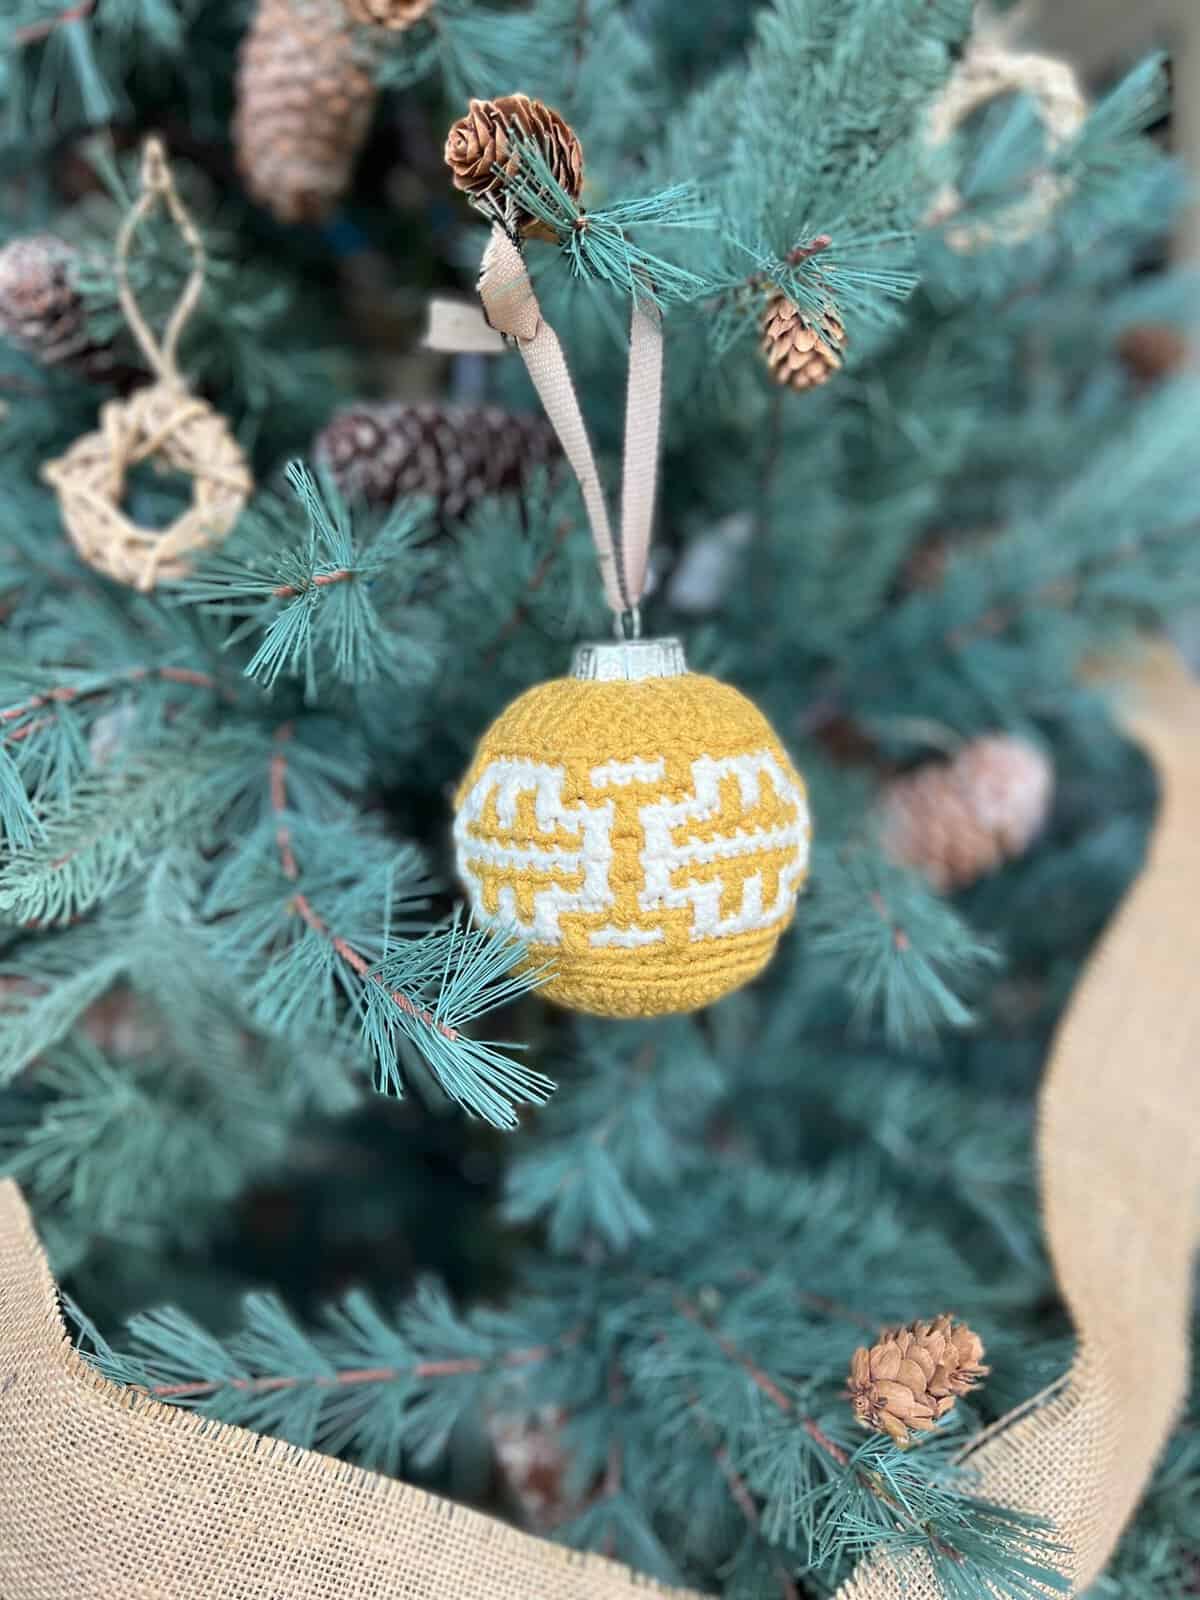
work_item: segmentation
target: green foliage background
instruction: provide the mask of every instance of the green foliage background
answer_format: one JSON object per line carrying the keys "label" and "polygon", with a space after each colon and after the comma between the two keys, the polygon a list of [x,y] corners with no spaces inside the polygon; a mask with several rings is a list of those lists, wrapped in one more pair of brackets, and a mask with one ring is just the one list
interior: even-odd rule
{"label": "green foliage background", "polygon": [[[145,131],[162,131],[211,250],[208,291],[182,352],[194,384],[235,424],[261,485],[233,536],[181,585],[135,596],[77,562],[38,466],[91,426],[106,394],[0,344],[0,826],[0,1168],[21,1180],[74,1297],[82,1340],[108,1371],[205,1410],[505,1509],[491,1457],[489,1417],[561,1417],[570,1516],[554,1535],[729,1596],[830,1594],[866,1547],[925,1545],[952,1596],[1041,1594],[1054,1534],[978,1505],[952,1467],[962,1440],[1063,1369],[1070,1343],[1041,1247],[1030,1163],[1032,1099],[1054,1020],[1142,854],[1154,802],[1149,775],[1077,668],[1198,599],[1194,378],[1141,387],[1117,358],[1120,335],[1144,322],[1187,326],[1195,285],[1159,269],[1182,178],[1144,134],[1164,107],[1161,63],[1147,62],[1100,100],[1078,138],[1047,152],[1034,106],[1005,98],[933,151],[923,121],[974,25],[970,0],[533,0],[529,6],[446,0],[381,55],[382,99],[350,193],[323,227],[282,227],[242,195],[228,135],[241,0],[112,0],[62,16],[55,0],[2,0],[3,238],[51,230],[70,243],[90,327],[127,357],[109,255]],[[685,634],[691,660],[755,696],[811,782],[817,828],[813,881],[792,934],[763,982],[707,1013],[652,1025],[600,1024],[549,1010],[514,969],[520,954],[456,920],[447,796],[481,731],[515,693],[565,669],[573,642],[606,628],[582,509],[571,486],[544,478],[446,528],[421,500],[376,515],[347,505],[297,463],[338,403],[383,392],[534,406],[518,360],[437,362],[414,354],[428,294],[470,284],[486,231],[451,192],[439,145],[466,97],[521,89],[560,107],[585,144],[593,248],[530,246],[530,266],[571,359],[606,471],[617,465],[630,263],[652,258],[668,321],[667,429],[652,630]],[[870,814],[881,781],[950,741],[1000,729],[1035,740],[1056,765],[1056,810],[1034,850],[951,902],[881,857]],[[840,1391],[851,1350],[879,1325],[952,1309],[984,1334],[995,1373],[977,1398],[911,1454],[856,1431]],[[1195,1592],[1200,1470],[1192,1420],[1097,1596],[1163,1600]],[[821,392],[787,395],[769,385],[755,339],[762,282],[778,283],[811,315],[833,299],[849,334],[846,370]],[[169,230],[152,230],[136,268],[138,292],[162,315],[186,265]],[[994,242],[964,255],[921,219],[949,177]],[[1067,196],[1032,237],[1011,228],[1011,208],[1048,167]],[[706,550],[722,581],[697,603],[678,579]],[[130,503],[149,521],[170,516],[171,490],[139,482]],[[937,581],[913,583],[913,559],[933,556]],[[798,263],[791,252],[822,234],[830,247]]]}

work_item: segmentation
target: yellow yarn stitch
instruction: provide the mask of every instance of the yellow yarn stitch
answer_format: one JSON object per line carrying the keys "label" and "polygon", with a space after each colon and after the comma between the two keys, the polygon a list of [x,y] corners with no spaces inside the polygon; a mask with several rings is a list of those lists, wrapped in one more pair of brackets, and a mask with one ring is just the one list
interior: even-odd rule
{"label": "yellow yarn stitch", "polygon": [[[700,1009],[749,981],[765,967],[794,912],[795,896],[806,876],[809,828],[804,786],[762,713],[739,692],[709,677],[688,673],[673,677],[611,682],[561,678],[520,695],[484,735],[456,798],[459,867],[479,919],[498,928],[515,926],[531,939],[530,960],[554,967],[541,992],[560,1004],[602,1016],[637,1018]],[[716,804],[657,833],[670,842],[656,854],[648,847],[646,807],[695,799],[699,757],[739,769],[713,769]],[[710,884],[706,928],[696,903],[666,904],[646,886],[656,861],[671,898]],[[531,931],[540,904],[564,900],[553,939],[538,940]],[[595,782],[596,769],[631,761],[662,766],[660,772],[639,771],[622,782]],[[582,851],[605,884],[605,893],[585,906],[569,906],[573,898],[587,898]],[[664,869],[660,862],[691,846],[693,858]],[[599,938],[654,940],[629,947],[593,942]],[[500,797],[506,771],[510,776],[507,816],[502,818]],[[584,838],[581,807],[595,820],[589,840]],[[741,919],[754,925],[723,931],[714,925]],[[741,772],[751,772],[752,797],[743,794]],[[696,860],[706,850],[727,852],[717,859]],[[539,796],[534,778],[549,785]]]}

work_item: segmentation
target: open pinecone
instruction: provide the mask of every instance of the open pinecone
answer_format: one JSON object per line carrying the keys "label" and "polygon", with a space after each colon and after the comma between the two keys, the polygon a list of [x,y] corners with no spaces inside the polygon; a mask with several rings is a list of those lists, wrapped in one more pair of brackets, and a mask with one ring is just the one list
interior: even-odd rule
{"label": "open pinecone", "polygon": [[109,342],[96,342],[88,323],[87,309],[69,274],[76,255],[69,243],[50,233],[14,238],[0,252],[0,333],[44,367],[64,369],[92,383],[116,382],[123,371]]}
{"label": "open pinecone", "polygon": [[895,863],[921,871],[940,892],[964,888],[1023,854],[1048,818],[1054,791],[1054,770],[1046,755],[1027,741],[1007,735],[992,735],[971,740],[951,762],[931,762],[886,784],[879,805],[880,842],[885,855]]}
{"label": "open pinecone", "polygon": [[826,308],[817,329],[808,322],[796,304],[782,291],[772,290],[760,320],[762,350],[774,381],[800,392],[824,384],[842,367],[840,352],[846,343],[844,326],[832,308]]}
{"label": "open pinecone", "polygon": [[436,0],[343,0],[344,9],[351,21],[359,24],[381,27],[397,32],[407,30],[423,19],[432,8]]}
{"label": "open pinecone", "polygon": [[366,136],[378,94],[373,74],[379,43],[353,26],[339,0],[257,0],[253,18],[240,50],[233,129],[238,166],[249,194],[283,222],[320,222],[334,206],[348,187],[356,156]]}
{"label": "open pinecone", "polygon": [[847,1390],[857,1420],[865,1427],[888,1434],[902,1448],[910,1442],[910,1430],[927,1431],[954,1408],[957,1397],[967,1393],[990,1369],[981,1364],[985,1349],[980,1338],[964,1323],[956,1323],[945,1313],[932,1321],[918,1321],[906,1327],[882,1329],[874,1346],[858,1348],[852,1357]]}
{"label": "open pinecone", "polygon": [[559,186],[575,201],[581,193],[583,178],[583,154],[578,137],[560,114],[543,103],[520,93],[486,101],[470,100],[468,113],[451,127],[445,147],[445,160],[452,173],[454,186],[471,196],[472,201],[491,215],[512,219],[525,236],[554,239],[554,231],[516,205],[508,191],[508,181],[520,170],[520,153],[514,146],[514,132],[536,144]]}
{"label": "open pinecone", "polygon": [[497,408],[458,408],[429,403],[382,402],[357,404],[341,409],[319,433],[312,448],[315,459],[331,474],[344,496],[382,508],[409,495],[432,497],[444,522],[453,522],[485,496],[519,490],[536,467],[554,465],[560,453],[555,433],[544,417],[506,412]]}

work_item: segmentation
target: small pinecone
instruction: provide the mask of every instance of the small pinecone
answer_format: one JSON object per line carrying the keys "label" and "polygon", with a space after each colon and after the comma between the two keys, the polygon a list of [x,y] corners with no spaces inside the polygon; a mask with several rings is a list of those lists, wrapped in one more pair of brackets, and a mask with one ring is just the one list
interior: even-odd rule
{"label": "small pinecone", "polygon": [[1189,355],[1189,343],[1186,335],[1180,328],[1164,323],[1143,323],[1129,326],[1117,340],[1117,353],[1128,373],[1141,384],[1150,385],[1168,378],[1185,366]]}
{"label": "small pinecone", "polygon": [[432,8],[436,0],[342,0],[347,15],[356,24],[376,26],[399,32],[410,28],[423,19]]}
{"label": "small pinecone", "polygon": [[1014,737],[995,735],[972,740],[950,763],[931,763],[888,783],[880,803],[880,836],[884,853],[895,863],[920,870],[940,892],[965,887],[1024,853],[1047,819],[1053,795],[1054,775],[1050,760],[1033,745]]}
{"label": "small pinecone", "polygon": [[582,1509],[569,1498],[566,1483],[571,1462],[564,1439],[565,1413],[554,1406],[541,1407],[533,1416],[496,1415],[489,1420],[488,1430],[504,1485],[515,1502],[523,1526],[545,1535]]}
{"label": "small pinecone", "polygon": [[284,223],[321,221],[348,187],[356,155],[366,135],[377,95],[373,72],[377,46],[351,23],[339,0],[260,0],[240,51],[233,130],[238,164],[248,192]]}
{"label": "small pinecone", "polygon": [[774,381],[800,392],[826,383],[842,365],[840,354],[846,343],[844,326],[834,311],[828,308],[822,316],[819,331],[809,324],[797,306],[782,291],[774,290],[770,295],[761,317],[761,348]]}
{"label": "small pinecone", "polygon": [[[445,147],[445,160],[452,173],[454,186],[468,194],[476,205],[492,214],[504,216],[507,180],[517,173],[521,158],[512,144],[513,128],[538,147],[558,185],[575,201],[580,196],[583,180],[583,153],[578,137],[559,113],[543,103],[520,93],[490,101],[470,100],[468,113],[451,127]],[[526,236],[554,238],[553,230],[520,209],[515,214],[516,224]]]}
{"label": "small pinecone", "polygon": [[918,1321],[906,1327],[882,1329],[874,1346],[858,1348],[852,1357],[847,1390],[857,1420],[865,1427],[888,1434],[900,1447],[909,1444],[910,1430],[927,1431],[954,1408],[957,1397],[970,1391],[990,1369],[981,1364],[985,1348],[978,1336],[963,1323],[955,1324],[948,1314],[927,1322]]}
{"label": "small pinecone", "polygon": [[900,574],[900,584],[904,592],[925,591],[938,588],[945,577],[948,568],[951,544],[947,538],[938,534],[934,534],[919,544],[911,553]]}
{"label": "small pinecone", "polygon": [[61,367],[95,384],[112,381],[120,366],[110,345],[93,342],[88,327],[86,306],[68,276],[75,254],[71,246],[54,235],[42,234],[11,240],[0,252],[0,334],[45,367]]}
{"label": "small pinecone", "polygon": [[314,458],[327,469],[346,498],[385,507],[406,496],[429,496],[436,500],[442,520],[453,521],[479,500],[491,494],[517,490],[536,467],[553,463],[560,454],[556,436],[546,419],[489,408],[473,409],[395,402],[352,406],[337,413],[314,440]]}

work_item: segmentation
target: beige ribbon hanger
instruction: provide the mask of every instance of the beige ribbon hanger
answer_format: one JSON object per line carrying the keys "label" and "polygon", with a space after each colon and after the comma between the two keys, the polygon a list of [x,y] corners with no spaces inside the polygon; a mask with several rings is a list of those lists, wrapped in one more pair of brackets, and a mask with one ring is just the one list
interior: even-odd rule
{"label": "beige ribbon hanger", "polygon": [[520,353],[582,492],[608,603],[620,635],[629,623],[635,636],[640,629],[639,606],[645,587],[657,489],[662,400],[663,350],[661,316],[651,299],[635,295],[632,308],[619,543],[615,538],[607,502],[571,374],[558,337],[543,317],[522,253],[501,226],[494,225],[478,285],[484,313],[451,301],[433,303],[426,343],[430,348],[457,353],[492,353],[511,342]]}

